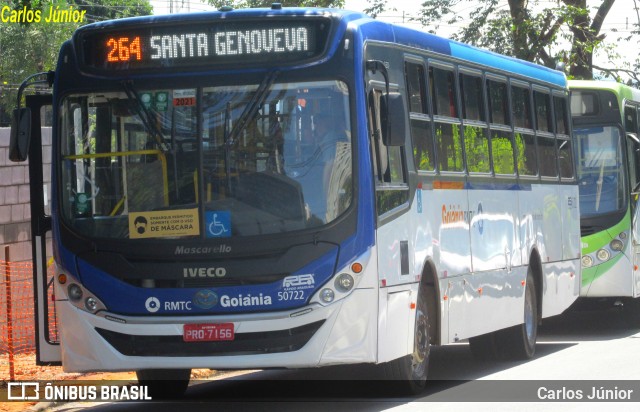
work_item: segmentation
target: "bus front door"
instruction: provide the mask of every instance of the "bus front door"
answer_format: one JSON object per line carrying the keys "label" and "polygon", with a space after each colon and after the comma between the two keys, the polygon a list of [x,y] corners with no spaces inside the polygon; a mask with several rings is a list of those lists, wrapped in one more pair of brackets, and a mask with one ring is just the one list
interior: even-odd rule
{"label": "bus front door", "polygon": [[43,160],[49,164],[50,159],[43,159],[43,148],[51,145],[51,127],[42,127],[45,122],[43,115],[51,114],[52,100],[52,94],[25,95],[26,108],[30,111],[30,127],[24,128],[25,124],[13,126],[19,130],[12,131],[12,145],[19,145],[23,148],[27,148],[30,192],[31,228],[35,324],[36,362],[39,365],[61,365],[61,352],[55,327],[55,309],[49,299],[53,294],[53,283],[47,271],[47,235],[51,230],[51,220],[48,203],[50,191],[50,182],[45,182]]}

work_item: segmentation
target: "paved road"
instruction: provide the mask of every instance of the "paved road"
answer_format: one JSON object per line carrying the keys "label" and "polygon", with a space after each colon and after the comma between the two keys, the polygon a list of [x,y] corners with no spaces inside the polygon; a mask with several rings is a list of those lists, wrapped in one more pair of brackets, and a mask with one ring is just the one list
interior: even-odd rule
{"label": "paved road", "polygon": [[[479,361],[473,358],[466,343],[434,348],[432,352],[429,389],[420,396],[403,397],[391,396],[384,391],[386,383],[362,380],[361,376],[371,376],[369,367],[346,366],[298,371],[260,371],[214,381],[201,381],[191,386],[183,402],[121,403],[98,404],[84,403],[69,403],[46,409],[69,412],[80,410],[103,411],[171,411],[188,408],[189,412],[199,410],[347,411],[384,411],[430,411],[475,410],[499,411],[592,410],[638,411],[640,403],[618,402],[571,402],[569,398],[562,402],[550,401],[556,397],[575,398],[578,391],[582,391],[583,401],[594,389],[623,396],[631,388],[634,399],[640,401],[640,328],[629,326],[617,310],[604,311],[568,313],[546,321],[540,330],[536,355],[532,360],[525,362],[511,362]],[[522,400],[541,400],[538,402],[522,402]]]}

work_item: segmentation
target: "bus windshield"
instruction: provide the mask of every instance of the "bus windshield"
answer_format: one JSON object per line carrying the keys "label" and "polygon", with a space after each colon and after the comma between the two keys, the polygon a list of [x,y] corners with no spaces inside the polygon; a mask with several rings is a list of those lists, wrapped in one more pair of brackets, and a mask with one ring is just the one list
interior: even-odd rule
{"label": "bus windshield", "polygon": [[574,130],[577,139],[579,160],[577,167],[577,172],[579,180],[580,211],[583,216],[595,216],[618,211],[625,207],[626,203],[625,178],[623,164],[621,133],[618,127],[610,126],[600,127],[578,128]]}
{"label": "bus windshield", "polygon": [[61,214],[71,227],[87,236],[110,238],[160,238],[248,236],[279,233],[318,227],[334,220],[350,206],[352,199],[352,163],[348,89],[344,83],[337,81],[305,83],[275,83],[270,80],[261,84],[180,89],[137,90],[133,85],[126,85],[122,90],[68,95],[61,103],[60,117],[62,164]]}

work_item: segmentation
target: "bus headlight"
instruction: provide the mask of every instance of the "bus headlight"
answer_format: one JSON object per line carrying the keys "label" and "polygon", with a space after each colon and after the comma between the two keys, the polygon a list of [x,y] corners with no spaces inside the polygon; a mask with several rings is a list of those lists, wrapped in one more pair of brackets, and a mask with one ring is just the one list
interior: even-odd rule
{"label": "bus headlight", "polygon": [[596,254],[597,258],[601,261],[607,261],[610,257],[610,252],[605,249],[599,249]]}
{"label": "bus headlight", "polygon": [[106,306],[102,303],[100,299],[87,289],[80,284],[75,278],[68,274],[65,274],[65,278],[69,281],[69,285],[62,291],[66,291],[66,296],[72,305],[81,310],[94,314],[102,310],[106,310]]}
{"label": "bus headlight", "polygon": [[315,303],[324,306],[337,302],[353,293],[367,273],[366,269],[372,256],[372,251],[368,250],[351,262],[338,269],[330,279],[318,290],[313,294],[309,302],[311,304]]}
{"label": "bus headlight", "polygon": [[69,299],[74,302],[78,302],[82,299],[83,293],[82,288],[78,285],[74,283],[73,283],[68,286],[67,290]]}
{"label": "bus headlight", "polygon": [[346,273],[342,273],[336,278],[335,282],[335,286],[338,291],[345,293],[351,290],[353,287],[355,283],[354,279],[350,274]]}
{"label": "bus headlight", "polygon": [[98,308],[98,302],[95,298],[91,297],[88,297],[85,301],[85,306],[87,310],[91,312],[95,312]]}
{"label": "bus headlight", "polygon": [[331,303],[334,300],[335,296],[334,291],[328,288],[326,288],[321,291],[320,296],[323,302],[327,303]]}
{"label": "bus headlight", "polygon": [[624,245],[622,241],[617,239],[615,239],[611,241],[609,247],[614,251],[620,251],[623,249]]}
{"label": "bus headlight", "polygon": [[586,268],[591,267],[593,264],[593,259],[591,256],[587,255],[586,255],[582,257],[582,266]]}

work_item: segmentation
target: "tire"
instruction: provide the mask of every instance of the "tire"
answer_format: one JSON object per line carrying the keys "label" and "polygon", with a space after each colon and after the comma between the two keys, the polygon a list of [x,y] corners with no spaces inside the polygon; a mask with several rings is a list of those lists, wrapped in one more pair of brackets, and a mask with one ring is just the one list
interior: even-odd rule
{"label": "tire", "polygon": [[397,392],[413,394],[417,394],[423,391],[426,386],[428,371],[430,352],[429,319],[428,308],[425,289],[421,287],[419,293],[416,308],[416,312],[414,332],[414,349],[412,354],[397,359],[381,365],[383,374],[385,380],[394,381],[389,383]]}
{"label": "tire", "polygon": [[181,398],[184,394],[188,386],[191,374],[191,369],[150,369],[146,370],[140,370],[136,371],[139,384],[143,386],[147,386],[149,395],[153,399],[174,399]]}
{"label": "tire", "polygon": [[524,314],[524,323],[519,325],[496,332],[495,342],[497,346],[498,356],[501,358],[515,360],[526,360],[532,358],[535,353],[535,349],[537,336],[538,316],[538,304],[536,291],[535,279],[529,267],[527,277],[525,291]]}

